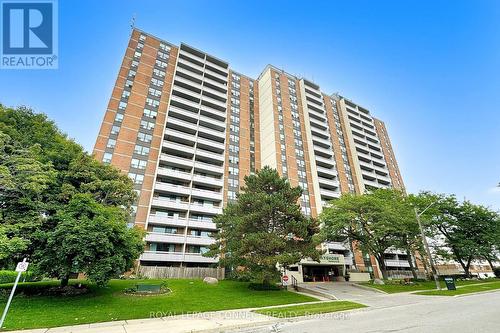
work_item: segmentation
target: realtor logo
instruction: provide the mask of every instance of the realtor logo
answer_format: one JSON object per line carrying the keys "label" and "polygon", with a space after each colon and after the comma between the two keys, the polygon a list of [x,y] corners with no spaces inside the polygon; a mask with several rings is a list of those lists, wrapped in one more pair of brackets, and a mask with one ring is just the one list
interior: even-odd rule
{"label": "realtor logo", "polygon": [[8,1],[6,0],[1,2],[1,25],[2,29],[1,38],[1,57],[0,68],[5,69],[56,69],[58,64],[57,50],[57,2],[49,0],[41,1]]}

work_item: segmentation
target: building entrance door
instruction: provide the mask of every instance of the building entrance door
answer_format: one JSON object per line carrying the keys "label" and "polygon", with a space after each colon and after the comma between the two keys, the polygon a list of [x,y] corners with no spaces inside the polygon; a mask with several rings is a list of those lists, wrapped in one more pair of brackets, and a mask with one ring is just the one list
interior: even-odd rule
{"label": "building entrance door", "polygon": [[325,265],[305,265],[302,267],[303,273],[303,278],[304,282],[326,282],[335,281],[336,277],[340,276],[341,271],[340,266],[333,265],[329,266]]}

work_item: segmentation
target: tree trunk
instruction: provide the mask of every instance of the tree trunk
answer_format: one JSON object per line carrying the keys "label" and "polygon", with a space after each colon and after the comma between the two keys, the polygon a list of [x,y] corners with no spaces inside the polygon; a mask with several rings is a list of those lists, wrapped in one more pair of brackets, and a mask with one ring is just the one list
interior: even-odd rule
{"label": "tree trunk", "polygon": [[412,273],[413,277],[415,280],[419,278],[418,277],[414,264],[413,266],[413,260],[411,254],[411,252],[409,248],[406,249],[407,258],[408,264],[409,262],[410,269]]}
{"label": "tree trunk", "polygon": [[67,275],[61,278],[61,287],[65,287],[68,286],[69,282],[69,275]]}
{"label": "tree trunk", "polygon": [[470,272],[470,266],[471,258],[468,258],[467,264],[465,264],[463,260],[461,258],[457,258],[458,260],[458,261],[464,270],[464,273],[466,278],[470,278],[471,277]]}
{"label": "tree trunk", "polygon": [[378,265],[381,271],[383,279],[386,280],[388,279],[388,277],[385,263],[383,254],[382,257],[376,256],[377,260],[379,265]]}
{"label": "tree trunk", "polygon": [[490,266],[493,271],[495,270],[495,266],[494,266],[492,261],[491,258],[487,257],[485,257],[486,260]]}

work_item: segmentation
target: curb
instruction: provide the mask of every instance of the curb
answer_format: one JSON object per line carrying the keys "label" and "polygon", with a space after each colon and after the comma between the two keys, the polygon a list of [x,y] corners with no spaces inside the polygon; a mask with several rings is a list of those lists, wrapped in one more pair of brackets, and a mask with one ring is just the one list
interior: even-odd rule
{"label": "curb", "polygon": [[500,289],[492,289],[494,290],[490,290],[484,291],[476,292],[465,294],[455,295],[452,297],[465,297],[469,296],[485,294],[490,293],[500,292]]}
{"label": "curb", "polygon": [[[247,328],[260,327],[274,324],[285,323],[290,323],[297,322],[305,320],[310,320],[314,319],[314,316],[310,318],[306,315],[304,316],[299,316],[291,318],[280,318],[272,319],[265,321],[251,323],[245,324],[241,324],[233,325],[211,329],[203,330],[195,330],[189,331],[195,333],[223,333],[229,330],[243,329]],[[331,312],[332,313],[339,313],[367,311],[366,310],[371,307],[367,306],[363,308],[354,309]],[[327,312],[323,314],[328,314]]]}

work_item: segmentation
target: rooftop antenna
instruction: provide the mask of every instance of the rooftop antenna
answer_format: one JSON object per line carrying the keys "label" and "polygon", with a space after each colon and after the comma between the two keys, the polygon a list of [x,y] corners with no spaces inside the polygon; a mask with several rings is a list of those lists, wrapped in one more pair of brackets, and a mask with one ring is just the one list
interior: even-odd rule
{"label": "rooftop antenna", "polygon": [[134,13],[131,20],[130,24],[131,30],[134,30],[135,26],[136,16],[136,14]]}

